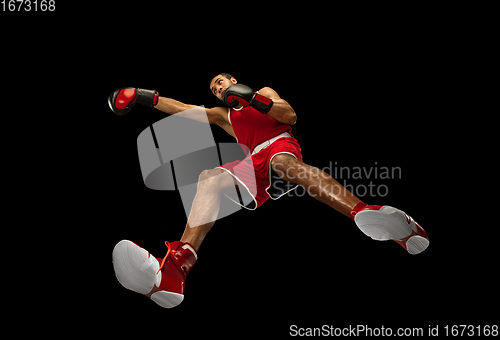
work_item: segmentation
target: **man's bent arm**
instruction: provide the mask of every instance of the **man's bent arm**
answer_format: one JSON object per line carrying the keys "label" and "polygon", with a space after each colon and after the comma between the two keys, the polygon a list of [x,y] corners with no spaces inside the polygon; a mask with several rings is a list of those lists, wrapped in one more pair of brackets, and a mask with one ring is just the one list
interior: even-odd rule
{"label": "man's bent arm", "polygon": [[259,94],[260,94],[273,100],[273,105],[271,109],[267,114],[281,123],[291,125],[295,125],[297,118],[296,113],[288,102],[280,98],[276,91],[268,87],[266,87],[259,90]]}

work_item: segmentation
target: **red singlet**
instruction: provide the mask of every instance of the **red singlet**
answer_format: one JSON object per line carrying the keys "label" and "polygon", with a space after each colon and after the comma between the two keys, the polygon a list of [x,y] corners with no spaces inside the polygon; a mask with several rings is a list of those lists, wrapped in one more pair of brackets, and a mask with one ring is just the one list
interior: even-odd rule
{"label": "red singlet", "polygon": [[266,114],[261,113],[252,107],[248,106],[239,110],[234,109],[230,109],[228,116],[233,129],[236,135],[238,143],[246,145],[252,153],[256,146],[263,142],[279,135],[287,131],[293,138],[292,131],[291,125],[283,124]]}
{"label": "red singlet", "polygon": [[[292,129],[290,125],[281,123],[266,114],[262,114],[250,106],[239,110],[229,109],[228,117],[237,138],[238,143],[247,146],[249,150],[244,150],[249,155],[243,160],[224,164],[220,167],[229,173],[240,183],[241,201],[245,208],[254,210],[270,198],[277,199],[297,187],[278,178],[273,176],[270,164],[274,156],[281,154],[289,154],[302,161],[301,149],[297,141],[291,133]],[[282,136],[261,147],[253,153],[256,146],[279,136],[287,132],[290,136]],[[238,204],[238,199],[225,195]]]}

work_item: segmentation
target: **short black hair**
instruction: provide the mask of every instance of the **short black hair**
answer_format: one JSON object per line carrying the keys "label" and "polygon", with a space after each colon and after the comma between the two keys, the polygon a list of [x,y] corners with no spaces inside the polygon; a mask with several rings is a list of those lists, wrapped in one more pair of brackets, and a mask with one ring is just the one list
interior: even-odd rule
{"label": "short black hair", "polygon": [[219,75],[221,75],[230,80],[233,76],[228,73],[220,73],[213,77],[210,79],[212,80]]}
{"label": "short black hair", "polygon": [[233,76],[227,73],[220,73],[220,75],[221,75],[227,78],[227,79],[231,79]]}

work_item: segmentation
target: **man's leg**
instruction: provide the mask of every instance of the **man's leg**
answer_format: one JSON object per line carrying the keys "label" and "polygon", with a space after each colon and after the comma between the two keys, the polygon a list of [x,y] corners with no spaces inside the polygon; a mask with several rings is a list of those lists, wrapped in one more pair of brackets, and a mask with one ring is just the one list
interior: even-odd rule
{"label": "man's leg", "polygon": [[360,230],[366,235],[376,240],[394,240],[411,254],[419,254],[429,246],[429,240],[427,234],[423,228],[408,215],[402,211],[393,207],[376,205],[366,205],[329,175],[319,169],[304,163],[287,154],[278,154],[273,159],[271,164],[274,170],[281,178],[292,183],[303,185],[311,196],[335,209],[343,214],[352,218]]}
{"label": "man's leg", "polygon": [[135,243],[128,240],[122,240],[115,247],[112,254],[113,264],[118,281],[126,288],[146,296],[164,308],[171,308],[180,304],[184,300],[185,279],[197,260],[197,252],[204,238],[215,222],[219,211],[221,195],[235,185],[232,176],[220,169],[203,171],[199,178],[196,194],[185,231],[181,241],[166,242],[168,249],[167,253],[163,259],[154,257],[147,251]]}
{"label": "man's leg", "polygon": [[328,205],[346,216],[350,216],[352,210],[361,200],[359,199],[328,174],[317,168],[306,164],[288,154],[278,154],[272,160],[271,165],[274,171],[283,179],[292,183],[301,185],[305,187],[309,194],[318,200]]}
{"label": "man's leg", "polygon": [[200,175],[198,183],[197,193],[194,199],[186,227],[183,235],[180,241],[189,243],[198,251],[200,246],[206,235],[210,230],[216,221],[219,210],[221,197],[223,193],[230,189],[234,190],[235,182],[232,176],[225,171],[220,169],[204,170]]}

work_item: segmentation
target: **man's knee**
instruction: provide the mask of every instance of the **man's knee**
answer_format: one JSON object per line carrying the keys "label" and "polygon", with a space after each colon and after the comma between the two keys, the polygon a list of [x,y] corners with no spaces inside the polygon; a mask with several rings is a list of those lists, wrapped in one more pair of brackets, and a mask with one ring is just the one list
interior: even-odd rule
{"label": "man's knee", "polygon": [[199,177],[199,182],[203,182],[212,179],[221,173],[221,169],[209,169],[202,171]]}
{"label": "man's knee", "polygon": [[205,189],[213,191],[219,191],[223,192],[225,190],[230,186],[234,186],[232,178],[229,174],[223,170],[219,169],[209,169],[205,170],[200,174],[198,182],[198,189]]}

